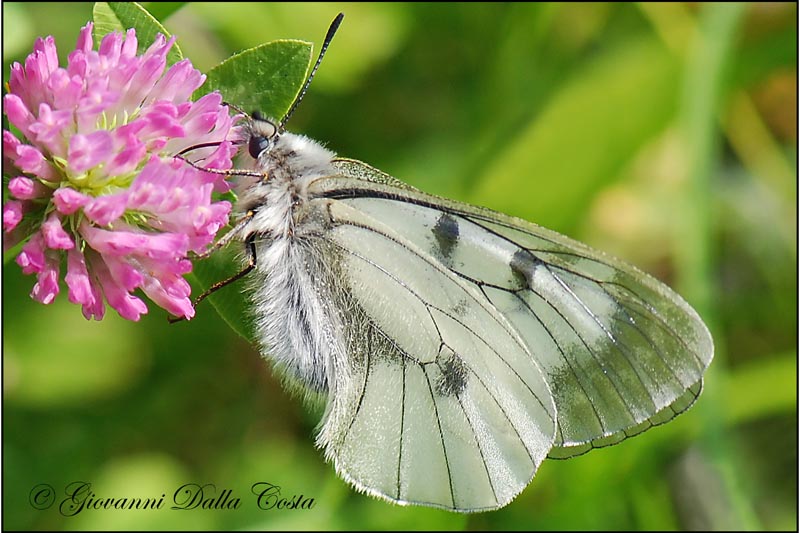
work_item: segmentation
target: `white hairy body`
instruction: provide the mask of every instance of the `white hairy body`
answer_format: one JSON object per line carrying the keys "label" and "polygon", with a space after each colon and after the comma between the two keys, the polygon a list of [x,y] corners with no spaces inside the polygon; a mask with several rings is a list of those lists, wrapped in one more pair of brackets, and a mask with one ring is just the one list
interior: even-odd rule
{"label": "white hairy body", "polygon": [[310,262],[319,260],[315,246],[315,234],[321,230],[316,224],[295,225],[295,214],[302,211],[308,200],[308,185],[315,179],[333,174],[332,160],[335,154],[304,136],[284,133],[270,150],[256,161],[255,168],[264,173],[264,179],[252,178],[241,181],[237,187],[239,210],[254,211],[252,218],[241,230],[243,236],[255,235],[256,269],[251,284],[258,289],[252,291],[257,330],[262,351],[272,357],[279,366],[312,390],[319,392],[327,392],[335,352],[342,349],[333,330],[335,321],[320,279],[311,279],[310,272],[319,272],[319,268],[311,270]]}

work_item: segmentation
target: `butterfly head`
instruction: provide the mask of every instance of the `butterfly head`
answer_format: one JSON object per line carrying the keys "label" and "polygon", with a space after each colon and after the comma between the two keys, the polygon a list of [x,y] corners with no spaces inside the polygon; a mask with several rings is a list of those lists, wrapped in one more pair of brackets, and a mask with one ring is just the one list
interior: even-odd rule
{"label": "butterfly head", "polygon": [[253,159],[258,160],[272,148],[277,142],[280,136],[280,131],[277,125],[262,115],[257,111],[252,113],[248,129],[249,138],[248,141],[248,152]]}

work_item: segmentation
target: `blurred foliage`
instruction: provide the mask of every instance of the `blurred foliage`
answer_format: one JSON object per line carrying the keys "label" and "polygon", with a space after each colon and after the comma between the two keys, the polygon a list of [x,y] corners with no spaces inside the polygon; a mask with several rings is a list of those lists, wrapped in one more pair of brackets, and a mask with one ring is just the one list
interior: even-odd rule
{"label": "blurred foliage", "polygon": [[[497,512],[466,516],[428,509],[398,507],[352,492],[313,446],[313,430],[320,413],[284,391],[266,363],[207,306],[190,322],[171,326],[156,308],[139,323],[124,322],[112,311],[103,322],[86,322],[64,294],[47,307],[27,297],[34,282],[10,262],[3,270],[3,528],[10,529],[797,529],[797,4],[602,4],[297,4],[145,3],[200,69],[208,70],[234,53],[279,38],[319,42],[339,10],[347,15],[313,86],[288,127],[322,141],[338,153],[363,160],[429,192],[497,208],[561,231],[637,264],[678,289],[705,317],[715,338],[717,353],[696,407],[669,424],[616,446],[567,461],[546,461],[532,483],[512,504]],[[68,482],[91,481],[98,497],[167,497],[184,483],[213,484],[243,499],[238,510],[149,511],[87,510],[74,517],[33,509],[28,500],[32,486],[49,482],[61,497]],[[3,3],[3,72],[30,52],[35,36],[54,35],[64,62],[83,24],[92,18],[92,3]],[[284,495],[302,494],[316,499],[313,511],[259,511],[249,487],[260,480],[282,485]],[[254,78],[252,90],[269,91]]]}

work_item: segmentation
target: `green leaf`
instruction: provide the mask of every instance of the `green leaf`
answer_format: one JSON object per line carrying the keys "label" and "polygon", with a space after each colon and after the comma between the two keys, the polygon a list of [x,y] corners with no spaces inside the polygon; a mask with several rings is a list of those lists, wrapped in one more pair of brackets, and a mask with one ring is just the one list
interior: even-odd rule
{"label": "green leaf", "polygon": [[94,4],[93,11],[94,28],[93,29],[95,40],[100,40],[105,34],[116,32],[125,32],[126,29],[120,20],[116,15],[107,2],[98,2]]}
{"label": "green leaf", "polygon": [[182,8],[188,2],[168,2],[154,1],[152,2],[143,2],[142,6],[150,12],[153,17],[160,21],[164,21],[175,12]]}
{"label": "green leaf", "polygon": [[[253,317],[248,311],[249,303],[245,293],[245,289],[250,280],[246,278],[235,282],[216,291],[207,299],[222,318],[236,333],[252,343],[255,339]],[[199,294],[216,283],[227,279],[241,271],[245,263],[242,259],[243,253],[243,246],[233,243],[214,253],[208,258],[195,261],[193,267],[193,272],[188,276],[193,286],[193,294]],[[200,313],[204,312],[202,302],[196,312]]]}
{"label": "green leaf", "polygon": [[[200,95],[216,90],[220,92],[225,100],[247,111],[258,110],[268,116],[280,118],[286,113],[305,82],[311,62],[312,45],[301,41],[282,40],[268,43],[233,56],[208,72],[206,81],[199,91]],[[214,292],[209,298],[210,302],[230,327],[244,338],[252,342],[254,338],[253,318],[248,312],[249,305],[245,293],[248,280],[244,279]],[[195,286],[203,290],[234,275],[242,269],[244,264],[242,246],[235,243],[205,259],[195,262],[192,276]]]}
{"label": "green leaf", "polygon": [[[143,53],[155,40],[158,33],[162,34],[168,39],[171,34],[144,8],[137,2],[97,2],[94,6],[93,12],[94,24],[94,37],[98,41],[105,35],[116,31],[124,33],[127,29],[135,28],[138,42],[138,53]],[[182,53],[176,42],[167,54],[167,66],[183,59]]]}
{"label": "green leaf", "polygon": [[288,110],[301,88],[306,78],[311,61],[312,44],[307,42],[294,40],[278,40],[236,54],[210,70],[207,74],[207,79],[200,91],[205,93],[217,90],[221,93],[226,101],[238,106],[247,112],[257,110],[270,117],[281,118]]}

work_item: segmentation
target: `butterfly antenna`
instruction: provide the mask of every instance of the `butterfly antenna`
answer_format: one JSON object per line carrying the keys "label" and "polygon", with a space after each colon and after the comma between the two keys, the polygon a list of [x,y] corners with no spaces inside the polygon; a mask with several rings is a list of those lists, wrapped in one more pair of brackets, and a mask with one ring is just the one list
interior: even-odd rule
{"label": "butterfly antenna", "polygon": [[302,89],[293,103],[289,110],[278,125],[278,130],[283,131],[286,124],[305,95],[312,80],[316,72],[319,67],[328,47],[334,36],[344,17],[344,13],[339,13],[331,24],[321,47],[319,55],[313,68]]}
{"label": "butterfly antenna", "polygon": [[[223,142],[219,141],[214,142],[209,142],[197,144],[187,147],[175,155],[181,157],[182,156],[187,153],[194,150],[209,147],[219,146]],[[238,113],[249,119],[252,118],[240,108],[231,103],[223,101],[222,105],[229,107]],[[242,144],[245,142],[241,140],[232,140],[232,144]]]}

